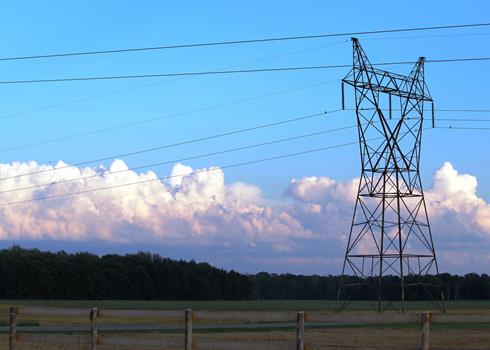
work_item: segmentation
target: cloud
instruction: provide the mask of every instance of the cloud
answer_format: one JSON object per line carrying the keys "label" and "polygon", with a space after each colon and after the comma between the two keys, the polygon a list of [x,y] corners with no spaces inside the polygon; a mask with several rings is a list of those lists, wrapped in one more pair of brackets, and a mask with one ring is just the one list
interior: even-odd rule
{"label": "cloud", "polygon": [[[451,163],[446,162],[434,173],[433,182],[425,194],[433,236],[435,241],[436,249],[443,261],[442,266],[446,266],[450,269],[457,269],[464,265],[470,271],[483,262],[490,260],[490,255],[487,250],[490,246],[490,204],[477,195],[478,183],[476,177],[468,174],[460,174]],[[323,232],[323,237],[331,241],[336,240],[339,247],[346,244],[357,188],[358,179],[344,182],[339,182],[326,177],[305,177],[300,179],[293,179],[285,193],[296,201],[294,207],[296,215],[305,226],[314,232]]]}
{"label": "cloud", "polygon": [[302,202],[309,203],[313,203],[326,205],[330,204],[345,203],[349,204],[354,202],[358,186],[358,179],[355,179],[348,182],[338,182],[327,177],[321,177],[311,176],[309,177],[304,177],[301,179],[293,179],[290,183],[285,193]]}
{"label": "cloud", "polygon": [[[0,206],[0,238],[5,239],[16,239],[103,240],[113,242],[161,241],[166,242],[177,241],[201,244],[213,241],[223,244],[240,241],[249,243],[257,240],[274,243],[283,249],[291,238],[311,237],[313,233],[303,228],[300,222],[285,211],[260,204],[262,200],[260,188],[244,183],[225,184],[224,173],[220,168],[201,169],[194,172],[191,167],[180,164],[174,166],[168,181],[159,181],[155,172],[137,173],[129,170],[123,160],[115,160],[108,169],[67,167],[66,163],[60,162],[54,166],[40,165],[34,162],[5,164],[0,164],[0,178],[11,178],[0,181],[0,203],[7,203],[54,196],[61,196],[53,199],[6,206]],[[29,176],[11,177],[31,172]],[[80,194],[72,196],[62,196],[73,192]],[[10,191],[17,188],[27,188],[21,191]],[[127,186],[120,185],[138,182],[138,184]],[[99,191],[89,191],[98,188],[107,188]]]}
{"label": "cloud", "polygon": [[468,174],[461,174],[455,169],[451,163],[445,162],[441,168],[436,171],[432,188],[426,194],[429,207],[429,212],[433,221],[444,226],[445,235],[454,235],[458,236],[462,232],[471,233],[478,236],[482,236],[490,237],[490,205],[482,198],[477,196],[477,189],[478,183],[476,177]]}
{"label": "cloud", "polygon": [[331,244],[337,245],[342,244],[346,241],[350,226],[358,185],[358,179],[354,179],[350,181],[336,181],[327,177],[310,176],[299,179],[292,179],[288,187],[285,191],[285,195],[293,199],[293,203],[290,207],[290,211],[302,222],[305,227],[314,232],[316,232],[325,240],[330,240]]}
{"label": "cloud", "polygon": [[[463,230],[478,235],[482,234],[490,236],[490,205],[482,198],[477,195],[478,183],[476,177],[468,174],[460,174],[450,162],[445,162],[435,173],[432,186],[426,191],[425,195],[431,221],[434,226],[438,227],[442,225],[446,227],[445,234],[459,234]],[[292,179],[285,193],[295,200],[297,204],[301,204],[301,210],[303,214],[320,215],[326,216],[330,222],[338,215],[342,215],[348,212],[352,213],[355,198],[359,179],[343,182],[339,182],[327,177],[306,177],[299,179]],[[443,234],[441,230],[436,230],[436,234]]]}
{"label": "cloud", "polygon": [[[341,260],[349,232],[359,180],[339,181],[327,177],[311,176],[291,180],[281,200],[265,198],[260,188],[255,185],[242,182],[226,183],[224,171],[220,168],[194,169],[184,164],[175,164],[167,180],[159,180],[156,173],[129,171],[123,160],[115,160],[109,167],[85,168],[69,167],[61,161],[54,166],[28,162],[0,163],[0,239],[5,240],[48,240],[82,242],[99,241],[112,244],[188,247],[212,247],[237,252],[230,260],[250,265],[250,261],[280,267],[281,262],[295,264],[316,273],[340,271],[336,264]],[[462,264],[473,266],[480,261],[489,261],[488,249],[490,245],[490,204],[477,195],[478,183],[476,177],[459,172],[447,161],[434,173],[433,182],[425,192],[436,247],[442,260],[451,268],[456,268]],[[52,199],[13,205],[1,205],[3,203],[33,200],[52,196],[60,196]],[[316,266],[328,262],[329,267]],[[74,192],[80,193],[72,196],[64,196]],[[17,176],[26,173],[33,173],[26,176]],[[25,188],[19,192],[11,190]],[[257,269],[268,269],[258,265]]]}

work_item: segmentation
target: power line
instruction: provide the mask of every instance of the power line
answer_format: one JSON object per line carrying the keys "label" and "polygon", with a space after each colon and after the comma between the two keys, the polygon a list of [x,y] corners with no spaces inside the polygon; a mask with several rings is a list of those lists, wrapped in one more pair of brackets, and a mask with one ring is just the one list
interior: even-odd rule
{"label": "power line", "polygon": [[[4,203],[0,203],[0,207],[26,203],[30,202],[34,202],[63,197],[71,196],[98,191],[111,189],[152,182],[165,180],[177,177],[187,176],[200,173],[220,170],[230,168],[234,168],[254,164],[275,160],[308,154],[332,149],[345,147],[353,145],[358,145],[358,141],[339,144],[318,148],[292,153],[275,156],[244,162],[205,169],[197,170],[189,173],[181,174],[176,174],[157,178],[110,186],[73,192],[54,195],[50,196],[40,197],[25,200],[9,202]],[[338,130],[357,127],[357,125],[340,128]],[[383,137],[376,137],[369,140],[381,139]],[[423,130],[429,129],[428,127]]]}
{"label": "power line", "polygon": [[46,169],[0,178],[0,181],[15,178],[31,175],[42,173],[50,172],[67,168],[71,168],[98,162],[106,161],[117,158],[122,158],[155,151],[204,141],[233,135],[281,125],[310,119],[341,111],[339,109],[331,111],[327,111],[298,117],[260,125],[243,129],[239,129],[227,132],[183,141],[139,150],[101,158],[81,162],[56,168]]}
{"label": "power line", "polygon": [[424,62],[428,63],[445,63],[462,62],[481,61],[486,61],[490,60],[490,57],[470,57],[468,58],[463,58],[449,59],[445,59],[427,60]]}
{"label": "power line", "polygon": [[[435,112],[464,112],[485,113],[489,113],[490,109],[476,109],[478,108],[470,109],[455,109],[457,108],[451,109],[445,109],[437,108],[436,107]],[[375,111],[375,109],[373,108],[361,108],[357,109],[362,111],[366,110],[370,110]],[[342,110],[351,111],[356,111],[356,109],[354,108],[345,108]],[[393,108],[390,110],[395,111],[401,111],[401,109],[397,108]],[[389,111],[389,108],[380,108],[380,110],[385,111]],[[441,120],[443,119],[437,118],[435,119],[437,120]]]}
{"label": "power line", "polygon": [[295,36],[290,36],[266,38],[262,38],[239,40],[221,41],[197,43],[171,45],[117,49],[92,51],[87,51],[71,52],[24,56],[0,57],[0,61],[29,60],[35,59],[58,58],[62,57],[81,56],[136,52],[188,48],[232,45],[260,43],[299,40],[337,37],[359,35],[381,34],[390,33],[438,30],[454,29],[483,27],[490,26],[490,23],[472,23],[470,24],[463,24],[436,26],[418,27],[364,31],[322,34]]}
{"label": "power line", "polygon": [[[0,81],[0,85],[21,84],[36,84],[49,83],[70,82],[93,81],[118,80],[131,79],[143,79],[167,77],[203,76],[220,75],[245,74],[254,73],[277,72],[302,71],[328,69],[351,68],[352,64],[339,64],[335,65],[300,66],[292,67],[279,67],[233,70],[220,70],[204,71],[186,72],[164,73],[149,74],[127,75],[100,76],[80,77],[75,77],[44,79],[12,80]],[[469,57],[467,58],[441,59],[429,60],[424,61],[427,63],[445,63],[466,62],[489,61],[490,57]],[[415,61],[400,61],[398,62],[384,62],[371,64],[375,66],[398,65],[415,64]]]}
{"label": "power line", "polygon": [[[20,116],[41,111],[49,110],[69,105],[88,101],[115,95],[150,87],[168,83],[185,78],[183,77],[161,82],[151,83],[126,89],[122,89],[110,92],[71,100],[65,102],[34,108],[27,110],[0,115],[0,119],[3,119]],[[289,52],[264,58],[249,61],[234,65],[222,67],[221,69],[225,69],[237,67],[267,61],[299,54],[311,51],[334,46],[348,42],[345,40],[337,42]],[[420,36],[402,37],[404,36],[385,38],[368,38],[363,40],[381,40],[400,39],[413,38],[436,37],[461,36],[480,35],[490,35],[490,33],[468,33],[466,34],[451,34],[431,36]]]}
{"label": "power line", "polygon": [[[108,173],[101,174],[97,174],[62,180],[29,186],[0,191],[0,194],[15,192],[49,186],[89,179],[92,178],[98,178],[102,176],[107,176],[137,170],[158,166],[177,163],[185,161],[192,160],[229,153],[250,149],[262,147],[280,143],[312,137],[345,130],[355,128],[357,128],[357,124],[343,127],[331,129],[305,134],[255,144],[228,149],[209,153],[161,162],[143,165],[120,170],[112,171]],[[58,169],[54,169],[55,172]]]}
{"label": "power line", "polygon": [[[48,139],[31,143],[12,146],[0,149],[0,153],[33,147],[79,138],[122,129],[134,127],[172,118],[184,116],[232,105],[270,97],[314,87],[330,84],[339,81],[336,79],[328,81],[306,85],[290,89],[278,91],[267,94],[241,99],[219,104],[198,108],[193,110],[166,115],[160,117],[152,118],[131,123],[127,123],[105,128],[97,129],[75,134]],[[473,112],[477,113],[484,112],[490,112],[490,109],[441,109],[437,108],[436,112]],[[446,119],[436,118],[437,121],[449,121],[454,119]],[[464,119],[467,121],[485,121],[482,119],[471,119],[473,120]],[[38,109],[39,110],[49,109],[51,106]],[[350,108],[345,108],[345,110],[349,111],[356,110]],[[56,107],[60,105],[52,105],[52,107]],[[21,112],[17,114],[24,114]],[[10,116],[9,114],[4,117]],[[29,113],[30,111],[24,112]]]}
{"label": "power line", "polygon": [[441,38],[445,38],[452,37],[450,38],[459,37],[482,36],[486,36],[490,35],[490,32],[478,32],[476,33],[459,33],[428,35],[406,36],[383,37],[368,38],[364,37],[362,41],[377,41],[394,40],[417,39],[422,39]]}
{"label": "power line", "polygon": [[94,135],[111,131],[134,127],[172,118],[181,117],[197,113],[233,105],[257,100],[271,97],[301,90],[314,87],[330,84],[339,81],[336,79],[327,81],[305,85],[289,89],[274,92],[262,95],[245,98],[199,108],[187,111],[175,113],[130,123],[121,124],[110,127],[92,130],[80,133],[53,138],[26,144],[12,146],[0,149],[0,153],[53,143],[64,141],[81,137]]}
{"label": "power line", "polygon": [[437,111],[446,112],[472,112],[483,113],[490,112],[490,109],[439,109],[438,107]]}
{"label": "power line", "polygon": [[[110,96],[116,95],[149,87],[165,84],[191,77],[177,77],[177,78],[160,82],[146,84],[126,89],[122,89],[110,92],[72,100],[56,104],[35,108],[29,110],[0,115],[0,119],[9,118],[41,111],[48,110],[73,104]],[[286,53],[248,61],[237,64],[225,66],[218,69],[229,69],[248,65],[277,59],[291,56],[311,51],[335,46],[346,43],[348,41],[340,41],[332,43],[308,48],[300,50],[291,51]]]}
{"label": "power line", "polygon": [[468,127],[450,126],[437,126],[434,128],[439,129],[443,129],[460,130],[490,130],[490,127]]}
{"label": "power line", "polygon": [[206,172],[216,171],[219,170],[233,168],[281,159],[313,153],[331,149],[339,148],[358,144],[358,141],[340,144],[297,152],[248,161],[216,167],[198,170],[188,173],[176,175],[171,175],[157,178],[138,181],[116,185],[78,191],[41,197],[24,200],[0,203],[0,207],[26,203],[42,201],[57,198],[78,195],[93,192],[129,186],[165,180],[177,177],[181,177]]}
{"label": "power line", "polygon": [[[33,147],[74,139],[127,128],[134,127],[159,121],[176,117],[184,116],[232,105],[261,99],[314,87],[330,84],[337,81],[337,79],[328,81],[306,85],[294,88],[257,96],[241,99],[219,104],[198,108],[193,110],[166,115],[160,117],[152,118],[131,123],[127,123],[105,128],[97,129],[75,134],[48,139],[31,143],[12,146],[0,149],[0,153]],[[437,108],[436,112],[490,112],[490,109],[441,109]],[[28,113],[32,111],[44,110],[67,104],[66,102],[61,104],[49,106],[33,110],[4,116],[0,116],[0,120],[4,117],[9,117],[14,115]],[[437,121],[460,121],[456,119],[446,119],[436,118]],[[482,119],[465,119],[465,121],[486,121]],[[350,108],[344,108],[348,111],[355,110]],[[86,99],[80,99],[79,101]]]}
{"label": "power line", "polygon": [[[87,193],[111,189],[158,181],[166,180],[171,178],[187,176],[200,173],[221,170],[223,169],[234,168],[254,164],[297,156],[338,148],[354,145],[358,145],[358,141],[354,141],[346,143],[339,144],[318,148],[292,153],[269,157],[245,162],[237,163],[211,168],[198,170],[188,173],[175,175],[177,174],[157,178],[116,185],[84,190],[73,192],[60,194],[49,196],[33,198],[25,200],[0,203],[0,207],[42,201],[56,198],[72,196]],[[374,140],[384,138],[382,137],[377,137],[369,140]],[[428,130],[431,128],[424,128],[424,130]]]}
{"label": "power line", "polygon": [[[86,77],[73,77],[65,78],[43,79],[21,80],[0,81],[0,84],[24,84],[47,83],[63,82],[86,81],[111,80],[132,79],[145,79],[150,78],[173,77],[195,76],[216,75],[242,74],[247,73],[277,72],[292,71],[298,71],[320,69],[351,68],[351,65],[347,64],[340,64],[338,65],[303,66],[295,67],[285,67],[265,68],[236,70],[224,70],[206,71],[186,72],[166,73],[131,75],[98,76]],[[405,64],[409,62],[403,63],[394,63],[397,64]]]}
{"label": "power line", "polygon": [[490,122],[490,119],[473,119],[455,118],[437,118],[434,120],[439,121],[446,121],[463,122]]}

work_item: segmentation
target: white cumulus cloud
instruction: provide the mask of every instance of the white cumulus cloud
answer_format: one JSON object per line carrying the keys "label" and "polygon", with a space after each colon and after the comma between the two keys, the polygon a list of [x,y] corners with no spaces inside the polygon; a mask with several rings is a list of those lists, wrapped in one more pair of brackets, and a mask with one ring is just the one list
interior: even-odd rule
{"label": "white cumulus cloud", "polygon": [[[468,259],[454,259],[455,256],[473,256],[473,261],[488,261],[490,256],[487,252],[490,245],[490,204],[477,195],[478,182],[475,176],[459,173],[450,162],[446,162],[434,173],[433,182],[425,193],[435,245],[440,257],[451,267],[464,264]],[[310,231],[321,233],[323,237],[333,244],[337,241],[338,253],[340,256],[347,239],[357,190],[358,179],[347,181],[336,181],[327,177],[306,177],[299,179],[293,179],[285,193],[294,199],[295,203],[292,207],[296,215]],[[469,266],[466,271],[470,271],[474,268]]]}
{"label": "white cumulus cloud", "polygon": [[[0,205],[0,238],[5,239],[40,239],[47,238],[63,240],[104,240],[116,242],[160,241],[174,240],[191,243],[213,240],[223,243],[230,241],[252,242],[256,240],[268,242],[284,242],[293,237],[310,237],[312,233],[302,227],[301,223],[285,211],[261,205],[261,192],[258,187],[243,183],[225,184],[223,171],[218,168],[200,169],[195,171],[190,167],[180,164],[175,165],[167,181],[160,181],[154,172],[138,173],[129,170],[123,160],[115,160],[108,169],[67,167],[66,163],[60,162],[54,166],[40,165],[34,162],[5,164],[0,164],[0,178],[10,178],[0,181],[0,203],[18,202],[54,196],[58,198],[11,205]],[[70,197],[63,194],[75,192],[79,193]],[[14,176],[31,172],[31,175],[16,177]],[[10,191],[19,188],[25,188],[20,191]],[[99,188],[104,190],[91,191]]]}
{"label": "white cumulus cloud", "polygon": [[445,162],[441,168],[435,173],[433,187],[426,193],[429,206],[430,214],[434,222],[439,223],[443,226],[448,234],[458,235],[462,232],[467,232],[478,234],[490,235],[490,205],[482,198],[477,195],[477,189],[478,183],[476,177],[468,174],[461,174],[455,169],[451,163]]}
{"label": "white cumulus cloud", "polygon": [[[284,192],[286,198],[282,200],[265,198],[259,186],[242,182],[226,183],[224,171],[220,168],[194,169],[184,164],[176,164],[166,180],[160,180],[155,172],[132,172],[122,160],[114,160],[108,168],[71,167],[61,161],[54,166],[28,162],[0,164],[0,236],[2,240],[30,240],[97,241],[124,243],[170,244],[184,246],[243,247],[247,252],[254,251],[256,261],[271,261],[279,257],[268,256],[272,252],[306,262],[341,258],[349,232],[359,180],[338,181],[325,176],[310,176],[291,180]],[[433,181],[425,192],[435,243],[442,259],[446,259],[448,264],[458,264],[454,257],[472,249],[480,250],[481,261],[488,261],[486,250],[490,245],[490,204],[478,195],[477,177],[459,172],[447,161],[434,174]],[[57,198],[37,201],[36,199],[53,196]],[[3,204],[23,201],[28,202],[11,205]],[[68,193],[79,193],[75,195],[64,196]]]}

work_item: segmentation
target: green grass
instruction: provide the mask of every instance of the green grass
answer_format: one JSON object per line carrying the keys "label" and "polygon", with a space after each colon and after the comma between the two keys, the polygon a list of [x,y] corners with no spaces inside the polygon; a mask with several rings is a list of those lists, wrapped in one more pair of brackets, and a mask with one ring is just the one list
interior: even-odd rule
{"label": "green grass", "polygon": [[[189,308],[197,310],[234,310],[241,311],[245,310],[264,311],[333,311],[335,307],[335,301],[331,300],[275,300],[241,301],[146,301],[124,300],[0,300],[0,313],[7,309],[8,306],[38,306],[55,307],[78,308],[89,308],[93,307],[119,309],[165,310],[179,310]],[[490,300],[473,300],[469,301],[451,301],[446,303],[448,311],[490,312]],[[348,311],[371,311],[372,307],[370,303],[365,301],[355,301],[349,306]],[[407,309],[412,310],[424,310],[430,308],[430,304],[423,302],[407,302]]]}
{"label": "green grass", "polygon": [[[142,301],[120,300],[0,300],[0,325],[8,325],[8,306],[36,306],[74,308],[89,308],[93,307],[119,309],[168,310],[182,310],[186,308],[191,308],[195,310],[232,310],[243,311],[247,310],[262,311],[333,311],[335,307],[335,301],[329,300],[272,300],[250,301]],[[420,324],[408,324],[344,325],[323,325],[307,324],[307,328],[311,330],[352,328],[350,329],[367,329],[419,330]],[[64,317],[54,316],[24,317],[20,316],[19,320],[20,324],[29,325],[54,325],[62,323],[69,324],[88,324],[88,317]],[[452,301],[447,303],[448,313],[490,313],[490,301]],[[295,328],[290,324],[280,328],[234,329],[224,326],[222,329],[195,329],[197,333],[272,332],[289,331]],[[490,330],[490,324],[433,324],[433,330]],[[115,323],[176,323],[157,319],[116,319],[105,319],[100,322]],[[351,303],[348,312],[356,312],[372,311],[372,306],[369,302],[360,301]],[[410,311],[428,309],[428,303],[413,302],[406,305]],[[150,331],[105,331],[109,333],[153,333]],[[180,334],[182,331],[168,330],[162,332]]]}

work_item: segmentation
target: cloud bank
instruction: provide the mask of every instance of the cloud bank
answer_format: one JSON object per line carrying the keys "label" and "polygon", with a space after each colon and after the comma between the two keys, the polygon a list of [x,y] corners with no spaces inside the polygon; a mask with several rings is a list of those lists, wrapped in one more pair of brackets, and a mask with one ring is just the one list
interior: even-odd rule
{"label": "cloud bank", "polygon": [[[150,241],[159,242],[180,241],[195,244],[204,244],[214,241],[224,244],[239,241],[252,244],[257,240],[275,243],[283,242],[291,237],[306,238],[312,237],[314,233],[304,229],[300,222],[284,210],[274,210],[270,207],[261,205],[261,190],[256,186],[244,183],[225,184],[223,171],[217,168],[201,169],[197,172],[187,166],[176,163],[167,181],[159,181],[155,172],[137,173],[129,170],[123,160],[115,160],[108,169],[100,168],[73,168],[60,161],[55,167],[40,165],[34,162],[6,164],[0,165],[0,178],[8,178],[20,174],[31,173],[35,174],[0,181],[0,204],[47,197],[60,196],[52,199],[4,206],[0,206],[0,238],[13,239],[104,240],[111,242],[133,242]],[[28,188],[22,191],[6,192],[16,188]],[[62,196],[74,192],[80,193],[73,196]],[[52,185],[36,187],[48,183]],[[130,186],[120,185],[138,183]],[[105,189],[95,191],[91,189]]]}
{"label": "cloud bank", "polygon": [[[195,169],[182,164],[175,164],[167,180],[160,180],[153,171],[139,173],[129,170],[123,160],[114,160],[109,168],[76,168],[60,162],[54,166],[42,165],[35,162],[0,164],[0,237],[3,241],[22,240],[47,240],[81,242],[100,241],[109,244],[149,244],[155,247],[169,245],[180,247],[221,247],[237,254],[234,258],[238,264],[267,267],[287,268],[288,264],[310,270],[318,265],[316,272],[336,272],[344,250],[359,180],[337,181],[330,178],[313,176],[294,179],[288,184],[280,201],[264,198],[261,189],[254,185],[240,182],[227,184],[222,168]],[[471,175],[458,173],[451,163],[446,162],[435,173],[432,184],[425,193],[435,242],[441,258],[451,270],[465,263],[468,271],[472,271],[475,264],[490,260],[486,252],[490,244],[490,205],[477,194],[477,179]],[[2,205],[6,203],[32,200],[52,196],[57,198],[12,205]],[[480,255],[467,252],[477,249]],[[80,193],[72,196],[63,195],[74,192]],[[15,177],[28,172],[32,175]],[[26,188],[20,191],[11,191],[19,188]]]}

